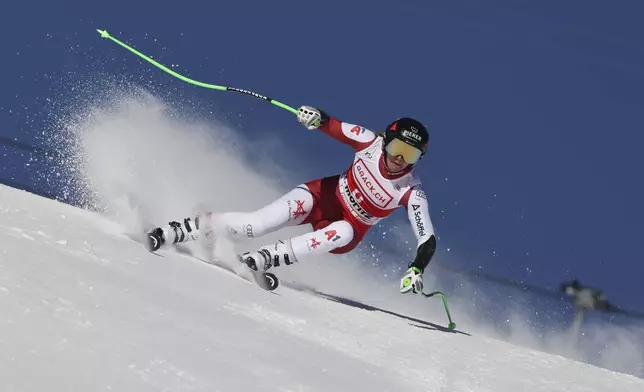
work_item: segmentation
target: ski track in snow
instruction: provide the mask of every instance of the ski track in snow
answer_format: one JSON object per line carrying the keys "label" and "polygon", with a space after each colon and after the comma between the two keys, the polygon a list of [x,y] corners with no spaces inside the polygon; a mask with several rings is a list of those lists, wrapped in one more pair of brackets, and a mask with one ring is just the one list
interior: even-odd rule
{"label": "ski track in snow", "polygon": [[231,391],[478,391],[549,391],[644,391],[644,380],[473,334],[447,333],[407,319],[382,312],[360,309],[284,286],[271,294],[218,268],[170,251],[155,256],[120,232],[118,225],[92,213],[6,187],[0,187],[0,335],[0,391]]}

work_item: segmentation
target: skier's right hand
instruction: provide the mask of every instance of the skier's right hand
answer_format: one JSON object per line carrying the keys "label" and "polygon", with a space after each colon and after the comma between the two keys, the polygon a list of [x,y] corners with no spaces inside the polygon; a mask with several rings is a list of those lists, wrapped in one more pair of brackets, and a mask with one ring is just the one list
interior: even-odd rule
{"label": "skier's right hand", "polygon": [[300,106],[298,114],[298,121],[309,130],[313,130],[318,128],[329,117],[321,110],[317,109],[310,106]]}

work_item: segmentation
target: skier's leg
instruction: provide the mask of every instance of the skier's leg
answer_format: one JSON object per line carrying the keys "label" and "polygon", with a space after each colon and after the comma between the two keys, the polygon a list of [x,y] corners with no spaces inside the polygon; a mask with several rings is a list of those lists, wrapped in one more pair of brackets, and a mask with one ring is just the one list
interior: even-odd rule
{"label": "skier's leg", "polygon": [[217,214],[208,213],[185,219],[181,222],[171,221],[167,226],[154,229],[149,234],[149,249],[153,251],[164,245],[171,245],[183,242],[191,241],[214,234],[215,236],[224,235],[234,239],[259,237],[283,227],[302,224],[310,214],[314,206],[314,198],[307,185],[303,184],[297,187],[273,202],[253,212],[234,212]]}
{"label": "skier's leg", "polygon": [[360,228],[356,228],[346,220],[341,220],[332,223],[311,233],[302,234],[274,244],[260,247],[258,251],[242,255],[243,260],[251,269],[264,271],[272,267],[277,267],[281,265],[289,265],[295,262],[302,262],[325,253],[345,253],[355,248],[365,234]]}
{"label": "skier's leg", "polygon": [[247,213],[233,212],[212,215],[211,223],[215,236],[224,235],[232,239],[253,238],[260,237],[285,227],[299,225],[304,222],[314,208],[314,197],[306,184],[302,184],[273,202],[255,211]]}
{"label": "skier's leg", "polygon": [[228,213],[213,215],[211,221],[215,235],[225,235],[231,238],[259,237],[287,226],[292,226],[304,224],[311,224],[316,230],[320,224],[327,225],[329,222],[342,219],[342,210],[335,194],[337,187],[339,175],[329,177],[319,178],[300,185],[274,202],[256,211],[249,213]]}

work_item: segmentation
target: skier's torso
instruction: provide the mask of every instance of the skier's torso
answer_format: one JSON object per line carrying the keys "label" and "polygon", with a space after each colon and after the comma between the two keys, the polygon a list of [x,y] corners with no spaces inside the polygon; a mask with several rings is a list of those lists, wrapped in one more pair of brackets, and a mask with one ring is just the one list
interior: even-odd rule
{"label": "skier's torso", "polygon": [[352,165],[340,176],[338,187],[338,196],[341,200],[345,211],[362,223],[368,225],[373,225],[383,218],[387,216],[400,206],[402,200],[412,187],[421,184],[413,171],[404,172],[398,175],[392,175],[387,172],[384,165],[383,138],[378,136],[370,142],[364,144],[364,148],[356,151]]}

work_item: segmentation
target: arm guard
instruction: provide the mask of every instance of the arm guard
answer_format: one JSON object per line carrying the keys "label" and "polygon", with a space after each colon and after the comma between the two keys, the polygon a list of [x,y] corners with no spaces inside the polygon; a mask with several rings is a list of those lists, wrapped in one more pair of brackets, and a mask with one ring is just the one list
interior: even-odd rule
{"label": "arm guard", "polygon": [[431,237],[417,248],[415,259],[408,265],[408,268],[414,267],[419,268],[422,272],[424,270],[431,260],[435,252],[436,246],[436,240],[434,235],[431,235]]}

